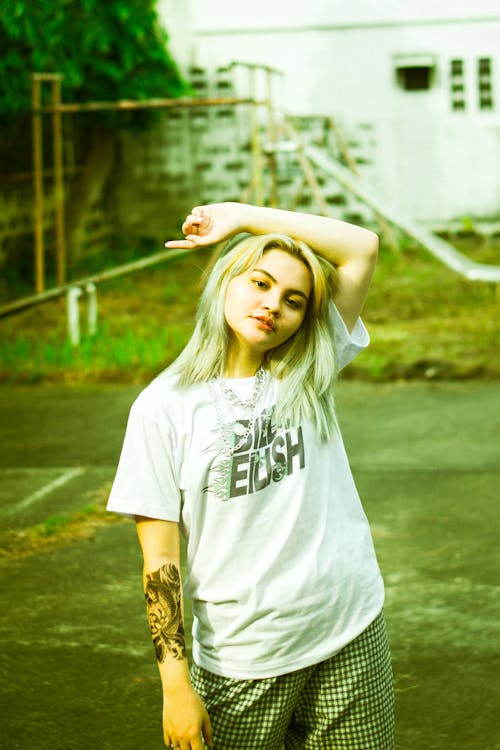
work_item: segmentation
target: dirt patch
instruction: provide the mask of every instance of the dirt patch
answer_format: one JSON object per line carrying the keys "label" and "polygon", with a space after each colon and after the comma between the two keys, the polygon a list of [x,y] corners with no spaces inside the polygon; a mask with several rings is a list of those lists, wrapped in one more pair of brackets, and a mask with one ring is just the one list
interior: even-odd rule
{"label": "dirt patch", "polygon": [[55,549],[85,539],[91,539],[99,529],[105,526],[129,522],[127,519],[105,511],[104,502],[100,505],[91,505],[69,514],[50,516],[41,523],[22,529],[9,530],[3,533],[1,538],[0,557],[20,559],[25,558]]}

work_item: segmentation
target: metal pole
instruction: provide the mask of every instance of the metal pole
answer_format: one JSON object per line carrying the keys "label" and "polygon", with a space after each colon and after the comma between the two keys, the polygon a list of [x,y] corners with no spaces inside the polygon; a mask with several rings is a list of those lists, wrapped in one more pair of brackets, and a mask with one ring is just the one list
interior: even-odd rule
{"label": "metal pole", "polygon": [[64,284],[66,279],[66,259],[65,236],[63,160],[62,135],[62,117],[58,108],[61,103],[61,86],[62,74],[52,79],[52,104],[54,108],[52,117],[53,145],[54,192],[56,236],[56,256],[57,284],[60,286]]}
{"label": "metal pole", "polygon": [[41,106],[41,81],[37,75],[33,73],[32,78],[32,161],[34,196],[34,227],[35,249],[35,288],[37,293],[41,293],[44,289],[44,242],[43,219],[43,156],[42,133],[42,116],[39,111]]}
{"label": "metal pole", "polygon": [[156,264],[189,254],[195,251],[199,252],[198,248],[180,248],[165,250],[145,257],[139,260],[103,271],[94,275],[73,281],[61,287],[55,287],[33,296],[16,300],[0,307],[0,318],[40,304],[56,298],[67,293],[72,287],[81,287],[87,284],[100,282],[119,277],[126,274],[144,269]]}
{"label": "metal pole", "polygon": [[[61,103],[55,108],[52,104],[41,108],[42,114],[52,114],[56,108],[62,114],[102,111],[131,111],[147,109],[186,108],[198,108],[208,106],[233,106],[252,103],[252,99],[247,98],[229,97],[193,98],[159,99],[137,100],[98,101],[79,103]],[[265,104],[264,100],[259,104]]]}
{"label": "metal pole", "polygon": [[79,307],[79,299],[82,294],[82,289],[78,287],[72,287],[68,289],[66,297],[67,309],[68,334],[70,341],[73,346],[78,346],[80,342],[80,330]]}
{"label": "metal pole", "polygon": [[277,158],[275,149],[276,137],[276,132],[273,105],[272,84],[273,71],[266,68],[267,103],[268,127],[268,139],[270,146],[268,154],[269,163],[271,175],[271,188],[270,203],[271,207],[278,207],[278,201],[277,165],[276,162]]}
{"label": "metal pole", "polygon": [[326,216],[330,216],[329,207],[325,199],[309,159],[305,156],[302,150],[302,146],[298,134],[289,121],[285,121],[285,127],[290,139],[296,142],[298,146],[296,154],[299,163],[302,169],[305,178],[310,187],[314,197],[322,215]]}
{"label": "metal pole", "polygon": [[467,257],[438,236],[427,230],[411,219],[400,214],[398,210],[385,203],[378,195],[371,192],[362,181],[348,169],[336,162],[317,147],[307,146],[305,150],[305,156],[320,169],[327,174],[332,176],[363,202],[418,242],[446,266],[471,281],[482,281],[500,284],[500,266],[478,263]]}
{"label": "metal pole", "polygon": [[97,331],[98,312],[97,289],[96,285],[92,282],[88,282],[85,287],[87,306],[87,332],[89,336],[94,336]]}
{"label": "metal pole", "polygon": [[[342,155],[348,167],[355,175],[360,176],[360,172],[356,163],[350,152],[347,144],[336,122],[333,118],[328,118],[327,125],[333,132]],[[380,213],[375,212],[375,217],[379,225],[382,234],[392,252],[396,253],[400,250],[398,242],[394,232],[389,224]]]}
{"label": "metal pole", "polygon": [[262,205],[263,201],[262,176],[261,163],[262,165],[258,110],[258,106],[256,102],[256,68],[249,68],[250,90],[250,96],[253,101],[251,108],[251,112],[252,134],[251,139],[253,163],[252,168],[252,184],[254,192],[254,200],[257,205]]}

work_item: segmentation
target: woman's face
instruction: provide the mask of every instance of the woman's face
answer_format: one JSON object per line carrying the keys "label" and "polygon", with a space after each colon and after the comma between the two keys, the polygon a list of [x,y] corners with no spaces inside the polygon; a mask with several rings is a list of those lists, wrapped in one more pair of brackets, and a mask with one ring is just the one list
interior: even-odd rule
{"label": "woman's face", "polygon": [[281,250],[274,249],[265,252],[254,268],[235,277],[229,282],[226,295],[224,311],[226,321],[231,331],[230,350],[235,353],[235,347],[242,353],[251,354],[261,358],[264,353],[280,345],[292,336],[299,328],[303,321],[312,287],[310,271],[303,261]]}

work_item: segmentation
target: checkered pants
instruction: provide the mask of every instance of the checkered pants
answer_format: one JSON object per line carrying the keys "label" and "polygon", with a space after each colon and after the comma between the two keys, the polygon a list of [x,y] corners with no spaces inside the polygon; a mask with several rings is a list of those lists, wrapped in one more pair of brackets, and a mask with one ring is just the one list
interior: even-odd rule
{"label": "checkered pants", "polygon": [[217,676],[195,665],[192,669],[193,686],[203,699],[211,719],[214,733],[214,750],[394,750],[394,727],[392,669],[383,613],[380,614],[371,625],[358,637],[336,655],[316,665],[277,677],[255,680],[240,680]]}

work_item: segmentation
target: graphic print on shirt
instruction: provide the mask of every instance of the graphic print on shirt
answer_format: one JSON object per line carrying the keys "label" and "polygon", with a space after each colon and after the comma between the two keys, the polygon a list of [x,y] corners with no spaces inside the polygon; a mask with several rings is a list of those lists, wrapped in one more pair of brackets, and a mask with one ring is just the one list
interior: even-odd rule
{"label": "graphic print on shirt", "polygon": [[[302,426],[286,428],[277,428],[272,421],[273,409],[264,411],[255,419],[254,428],[243,445],[229,456],[220,437],[217,442],[217,456],[210,470],[206,491],[222,500],[229,500],[255,493],[305,467],[305,453]],[[243,419],[225,425],[226,437],[232,445],[236,445],[248,428],[249,422]]]}

